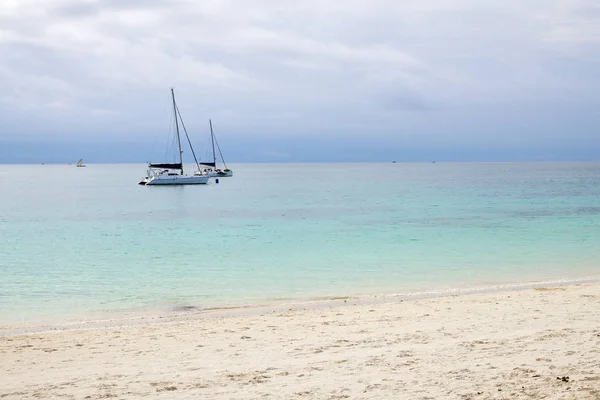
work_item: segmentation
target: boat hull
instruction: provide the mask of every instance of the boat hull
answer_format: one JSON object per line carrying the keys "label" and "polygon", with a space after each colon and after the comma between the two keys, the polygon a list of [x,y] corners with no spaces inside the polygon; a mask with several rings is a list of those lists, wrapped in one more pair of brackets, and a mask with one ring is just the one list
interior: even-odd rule
{"label": "boat hull", "polygon": [[216,172],[212,171],[207,174],[211,177],[232,177],[233,173],[230,169],[229,171],[225,172]]}
{"label": "boat hull", "polygon": [[186,175],[162,175],[160,176],[148,177],[139,182],[139,184],[144,185],[192,185],[207,184],[209,180],[209,177],[204,175],[196,175],[192,176]]}

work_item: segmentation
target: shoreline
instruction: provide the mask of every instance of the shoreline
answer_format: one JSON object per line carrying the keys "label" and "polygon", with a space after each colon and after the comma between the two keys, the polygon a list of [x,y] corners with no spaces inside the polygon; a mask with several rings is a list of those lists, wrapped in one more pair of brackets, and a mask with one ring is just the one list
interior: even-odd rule
{"label": "shoreline", "polygon": [[239,399],[285,398],[290,399],[486,399],[598,399],[600,395],[600,282],[568,284],[558,282],[515,287],[489,292],[416,298],[412,301],[385,301],[361,304],[332,300],[323,307],[281,309],[271,312],[264,310],[213,310],[206,319],[202,314],[191,314],[158,322],[48,331],[0,337],[0,397],[7,400],[28,398],[145,399],[184,398]]}
{"label": "shoreline", "polygon": [[235,305],[200,307],[184,305],[175,306],[170,310],[156,311],[158,310],[111,312],[111,317],[58,319],[55,323],[43,322],[39,320],[28,323],[0,323],[0,338],[31,334],[75,330],[87,330],[120,327],[145,326],[180,322],[201,319],[256,316],[287,311],[329,309],[342,307],[375,305],[451,297],[509,292],[540,288],[548,286],[563,287],[591,284],[600,284],[600,275],[590,275],[582,277],[544,280],[527,282],[480,285],[469,287],[459,287],[400,293],[383,293],[349,296],[326,296],[303,299],[285,299]]}

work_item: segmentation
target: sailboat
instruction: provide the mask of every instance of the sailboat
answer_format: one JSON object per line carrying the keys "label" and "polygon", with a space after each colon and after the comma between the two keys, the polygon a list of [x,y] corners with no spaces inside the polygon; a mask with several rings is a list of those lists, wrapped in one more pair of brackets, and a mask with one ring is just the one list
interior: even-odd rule
{"label": "sailboat", "polygon": [[83,163],[83,159],[81,159],[77,162],[76,166],[79,167],[86,167],[85,163],[84,165]]}
{"label": "sailboat", "polygon": [[[211,167],[203,171],[211,177],[231,177],[233,173],[231,169],[227,168],[227,166],[224,159],[219,145],[217,141],[213,129],[212,122],[209,118],[210,131],[211,135],[213,162],[201,162],[200,164]],[[222,169],[216,167],[217,161],[216,150],[218,150],[221,160],[223,164],[224,168]]]}
{"label": "sailboat", "polygon": [[[179,156],[179,163],[148,163],[147,176],[142,179],[139,183],[141,185],[180,185],[207,184],[209,179],[208,175],[201,172],[200,167],[183,121],[175,100],[174,89],[171,87],[171,95],[172,99],[176,133]],[[198,169],[191,175],[184,174],[183,163],[183,151],[181,146],[181,142],[179,126],[180,121]]]}

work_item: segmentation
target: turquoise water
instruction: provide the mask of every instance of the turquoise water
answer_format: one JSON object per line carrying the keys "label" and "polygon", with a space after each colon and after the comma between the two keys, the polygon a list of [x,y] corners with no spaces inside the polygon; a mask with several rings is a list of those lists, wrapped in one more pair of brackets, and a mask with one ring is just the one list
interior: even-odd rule
{"label": "turquoise water", "polygon": [[204,307],[261,303],[282,299],[299,299],[380,293],[397,293],[598,275],[600,263],[600,163],[478,163],[386,164],[249,164],[232,166],[236,175],[212,185],[179,187],[144,187],[136,184],[145,172],[145,165],[90,165],[86,168],[62,165],[0,165],[0,323],[37,321],[43,319],[79,318],[144,310],[165,311],[182,305]]}

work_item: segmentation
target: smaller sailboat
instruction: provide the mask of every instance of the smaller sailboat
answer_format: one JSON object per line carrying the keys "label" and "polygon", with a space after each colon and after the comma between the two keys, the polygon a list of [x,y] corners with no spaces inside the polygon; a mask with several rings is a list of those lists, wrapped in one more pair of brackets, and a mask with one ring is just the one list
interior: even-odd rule
{"label": "smaller sailboat", "polygon": [[85,163],[84,165],[83,163],[83,159],[81,159],[77,162],[76,166],[79,167],[86,167]]}
{"label": "smaller sailboat", "polygon": [[[196,157],[180,113],[175,100],[174,90],[171,87],[171,92],[178,150],[178,163],[149,163],[148,167],[147,176],[142,179],[139,183],[141,185],[180,185],[207,184],[209,180],[209,175],[205,174],[200,171],[200,167]],[[184,174],[183,165],[183,151],[181,146],[181,142],[179,126],[180,121],[198,169],[191,175]]]}
{"label": "smaller sailboat", "polygon": [[[213,162],[201,162],[202,165],[210,167],[202,171],[212,177],[231,177],[233,173],[231,169],[228,168],[223,157],[223,155],[217,141],[213,129],[212,122],[209,118],[210,131],[211,135]],[[217,161],[216,150],[218,150],[221,160],[223,164],[223,169],[217,168]]]}

